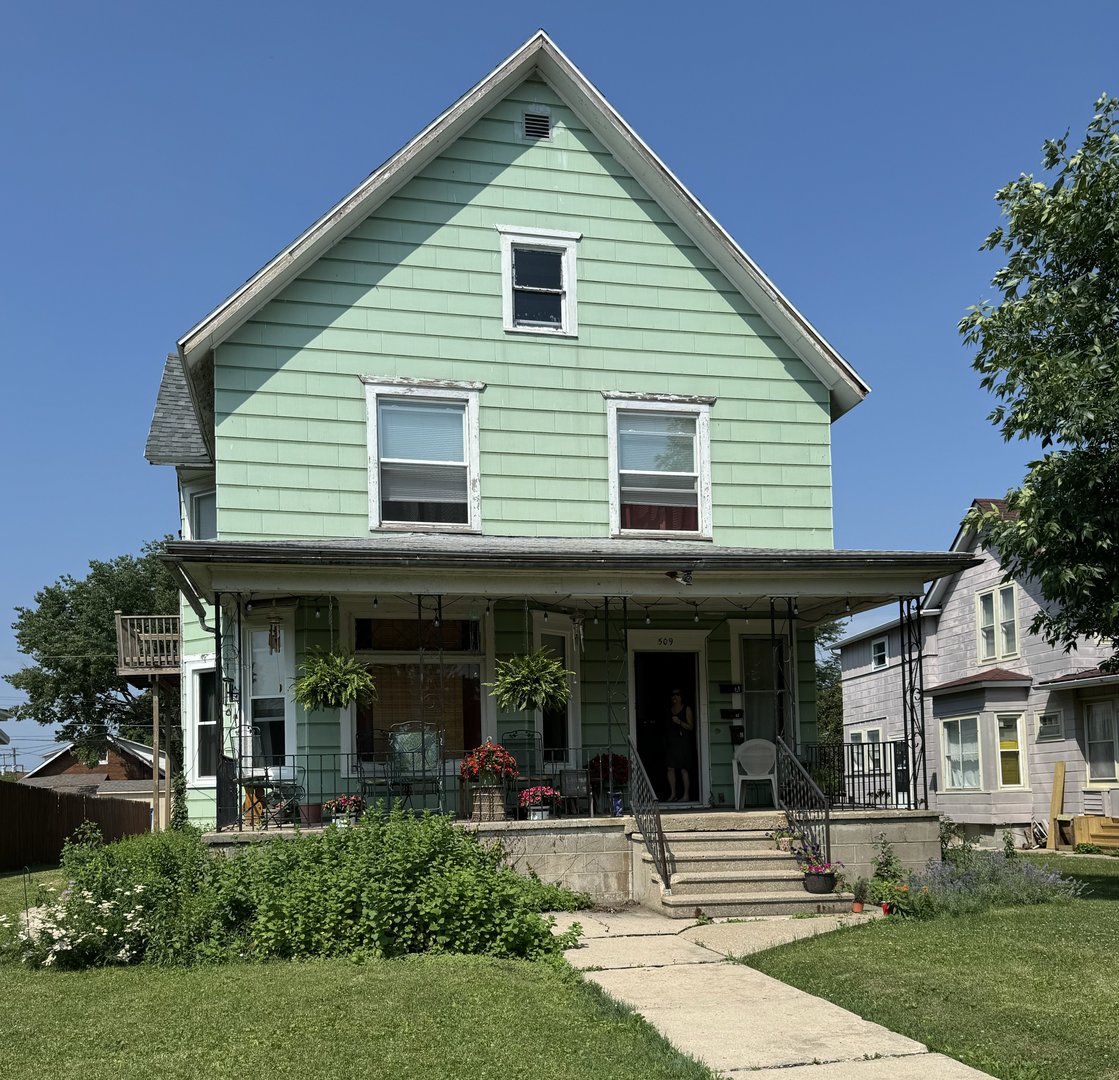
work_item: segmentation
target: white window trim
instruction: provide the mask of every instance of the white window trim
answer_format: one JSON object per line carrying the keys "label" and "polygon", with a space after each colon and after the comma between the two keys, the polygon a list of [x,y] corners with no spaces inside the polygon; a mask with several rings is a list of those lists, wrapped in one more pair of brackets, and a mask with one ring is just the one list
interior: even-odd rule
{"label": "white window trim", "polygon": [[[502,315],[504,331],[511,333],[567,337],[578,337],[577,304],[577,246],[582,233],[498,224],[496,228],[500,238],[502,284]],[[559,252],[562,256],[563,294],[562,319],[560,327],[520,326],[514,324],[513,285],[513,250],[515,246],[528,247]]]}
{"label": "white window trim", "polygon": [[[608,423],[609,488],[611,535],[663,539],[712,539],[712,497],[710,473],[710,404],[704,402],[688,403],[610,398],[606,400]],[[620,523],[620,495],[617,421],[619,412],[656,412],[660,411],[690,416],[696,419],[696,448],[698,519],[698,530],[694,532],[670,530],[622,530]]]}
{"label": "white window trim", "polygon": [[[1061,740],[1065,738],[1065,730],[1063,710],[1057,709],[1045,709],[1035,711],[1035,737],[1037,741],[1046,742]],[[1057,717],[1057,732],[1054,734],[1042,735],[1042,723],[1043,717]]]}
{"label": "white window trim", "polygon": [[[1095,698],[1084,701],[1083,722],[1084,740],[1082,750],[1084,760],[1086,787],[1094,790],[1115,788],[1119,778],[1119,699],[1109,698]],[[1089,751],[1089,705],[1110,704],[1112,711],[1112,742],[1116,768],[1116,778],[1092,779]]]}
{"label": "white window trim", "polygon": [[[1020,638],[1018,614],[1018,589],[1014,582],[1007,584],[1001,584],[976,593],[975,602],[976,636],[976,656],[978,665],[991,664],[1018,658],[1020,654]],[[1006,652],[1002,652],[1002,626],[1000,600],[1002,591],[1007,588],[1011,589],[1015,635],[1015,650]],[[992,595],[994,642],[994,653],[989,656],[983,656],[982,627],[982,597]]]}
{"label": "white window trim", "polygon": [[[1027,747],[1025,739],[1025,717],[1023,713],[1004,712],[995,714],[994,735],[997,756],[996,783],[999,790],[1023,791],[1029,789],[1029,777]],[[1002,779],[1002,770],[1001,766],[1002,756],[1001,741],[999,737],[999,724],[1002,719],[1012,719],[1016,721],[1018,746],[1019,764],[1021,779],[1020,784],[1003,784]]]}
{"label": "white window trim", "polygon": [[[284,701],[285,756],[300,754],[297,739],[296,708],[292,686],[295,678],[294,651],[294,619],[292,615],[276,616],[270,615],[266,618],[251,618],[243,623],[240,717],[237,722],[240,735],[244,738],[253,723],[252,710],[252,635],[254,631],[267,630],[273,621],[279,625],[281,636],[281,667],[284,677],[284,687],[280,693],[261,696],[268,697],[282,697]],[[252,754],[252,742],[250,738],[247,746],[243,745],[235,752],[247,756]]]}
{"label": "white window trim", "polygon": [[[367,416],[367,456],[369,529],[390,531],[481,532],[481,523],[479,426],[480,396],[485,384],[444,382],[427,384],[406,380],[375,380],[362,378],[365,385]],[[465,403],[465,443],[467,470],[468,523],[386,522],[381,520],[379,466],[378,415],[377,403],[380,398],[418,398]]]}
{"label": "white window trim", "polygon": [[[217,671],[213,654],[202,654],[192,658],[185,658],[182,662],[183,698],[182,704],[183,772],[189,789],[212,789],[216,787],[216,776],[202,777],[198,774],[197,712],[198,708],[198,675],[210,671]],[[228,740],[229,732],[225,729],[229,722],[227,717],[219,716],[218,722],[223,728],[223,743]],[[218,744],[219,756],[228,752],[224,745]]]}
{"label": "white window trim", "polygon": [[[982,731],[982,715],[974,713],[969,713],[956,716],[939,718],[940,762],[942,782],[941,792],[952,794],[958,793],[967,794],[983,793],[987,790],[984,785],[984,761]],[[951,787],[948,782],[949,772],[947,763],[945,726],[950,723],[961,723],[968,720],[974,720],[976,724],[976,735],[978,759],[978,785],[974,787]]]}
{"label": "white window trim", "polygon": [[[575,767],[580,759],[582,726],[581,717],[581,670],[580,655],[573,622],[570,616],[549,613],[549,618],[545,620],[543,611],[533,611],[533,647],[536,652],[542,648],[542,635],[551,635],[565,638],[568,669],[574,673],[569,680],[571,690],[567,706],[567,719],[568,761],[564,763],[552,763],[552,769],[557,772],[565,768]],[[543,710],[535,710],[533,714],[535,730],[543,737]]]}
{"label": "white window trim", "polygon": [[[873,638],[870,643],[871,665],[871,670],[880,670],[884,669],[888,666],[890,657],[888,636],[880,636],[882,637]],[[875,648],[880,642],[883,646],[883,659],[881,663],[877,663],[875,657]]]}
{"label": "white window trim", "polygon": [[[209,494],[214,494],[216,504],[216,484],[213,475],[202,479],[197,479],[180,482],[180,493],[181,534],[184,540],[200,539],[194,535],[195,501],[199,498]],[[215,524],[217,517],[217,509],[215,504]]]}

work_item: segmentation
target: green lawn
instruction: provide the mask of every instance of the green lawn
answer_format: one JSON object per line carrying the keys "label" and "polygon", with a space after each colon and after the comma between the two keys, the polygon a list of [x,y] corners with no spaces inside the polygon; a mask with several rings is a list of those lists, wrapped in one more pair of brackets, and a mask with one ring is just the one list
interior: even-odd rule
{"label": "green lawn", "polygon": [[1004,1080],[1119,1080],[1115,1020],[1119,1006],[1114,950],[1119,938],[1119,860],[1036,856],[1037,862],[1086,881],[1090,897],[1073,903],[993,910],[977,916],[921,922],[892,918],[787,945],[749,957],[746,962],[772,976],[827,999]]}
{"label": "green lawn", "polygon": [[[25,904],[25,875],[21,872],[0,873],[0,915],[13,915],[23,912]],[[30,882],[26,883],[26,894],[32,906],[38,902],[41,888],[51,887],[62,889],[64,881],[61,871],[56,868],[37,868],[31,872]]]}

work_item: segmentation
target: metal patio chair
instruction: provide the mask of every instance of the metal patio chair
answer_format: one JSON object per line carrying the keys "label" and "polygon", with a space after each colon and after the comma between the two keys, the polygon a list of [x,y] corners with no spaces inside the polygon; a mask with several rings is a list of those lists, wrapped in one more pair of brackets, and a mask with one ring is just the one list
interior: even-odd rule
{"label": "metal patio chair", "polygon": [[304,772],[301,766],[290,765],[268,766],[265,771],[264,792],[265,790],[262,827],[267,828],[271,825],[279,827],[288,824],[297,823],[300,819],[300,807],[305,799]]}
{"label": "metal patio chair", "polygon": [[509,731],[502,738],[502,745],[516,759],[519,776],[511,781],[507,795],[507,805],[513,811],[514,817],[519,816],[520,807],[519,800],[520,793],[527,788],[546,784],[550,785],[553,778],[546,773],[544,766],[542,740],[541,735],[532,729]]}
{"label": "metal patio chair", "polygon": [[419,809],[413,801],[416,795],[426,800],[427,795],[435,795],[438,812],[443,813],[444,807],[443,735],[435,726],[421,722],[411,722],[393,726],[389,733],[389,770],[391,793],[394,798],[399,798],[401,807],[410,807],[415,811]]}

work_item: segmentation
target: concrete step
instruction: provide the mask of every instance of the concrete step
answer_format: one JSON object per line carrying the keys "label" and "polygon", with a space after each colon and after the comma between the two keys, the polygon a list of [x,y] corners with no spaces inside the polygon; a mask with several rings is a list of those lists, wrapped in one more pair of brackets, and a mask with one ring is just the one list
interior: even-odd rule
{"label": "concrete step", "polygon": [[817,895],[801,890],[748,895],[716,894],[678,895],[674,892],[661,898],[655,909],[673,919],[694,919],[702,915],[713,917],[745,918],[772,915],[822,914],[840,914],[851,910],[850,896],[840,897],[835,894]]}
{"label": "concrete step", "polygon": [[797,871],[720,870],[703,872],[674,872],[671,876],[672,895],[756,895],[787,892],[802,888],[802,875]]}
{"label": "concrete step", "polygon": [[[722,851],[697,851],[675,849],[670,852],[669,861],[675,872],[729,870],[798,870],[797,863],[792,855],[772,849],[761,851],[751,851],[735,854]],[[652,856],[643,849],[641,857],[643,862],[652,863]]]}
{"label": "concrete step", "polygon": [[[678,856],[699,853],[741,854],[777,852],[774,842],[764,831],[749,831],[727,832],[720,831],[700,833],[665,832],[665,842],[670,852]],[[631,838],[636,842],[644,844],[644,839],[640,833],[633,833]]]}

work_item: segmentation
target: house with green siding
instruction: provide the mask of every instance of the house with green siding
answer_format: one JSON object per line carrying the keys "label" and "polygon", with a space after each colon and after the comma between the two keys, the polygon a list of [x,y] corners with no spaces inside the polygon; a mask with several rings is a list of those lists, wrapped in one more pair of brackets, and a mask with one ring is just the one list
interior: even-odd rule
{"label": "house with green siding", "polygon": [[[438,732],[439,805],[466,816],[471,796],[457,781],[462,756],[485,739],[521,746],[530,731],[540,752],[529,771],[589,778],[591,799],[570,809],[609,813],[641,774],[658,797],[705,808],[769,805],[769,782],[736,783],[735,746],[757,738],[795,750],[816,742],[813,627],[850,612],[920,596],[924,582],[963,565],[955,553],[836,551],[832,544],[831,423],[861,402],[869,388],[543,32],[537,33],[184,335],[166,362],[146,455],[177,470],[183,538],[169,545],[169,563],[182,591],[182,717],[191,817],[203,825],[243,819],[254,776],[297,776],[305,821],[332,796],[390,779],[392,734],[411,724]],[[572,691],[566,706],[504,714],[488,691],[498,661],[543,649],[564,663]],[[376,677],[376,700],[309,712],[297,705],[291,684],[314,649],[356,655]]]}

